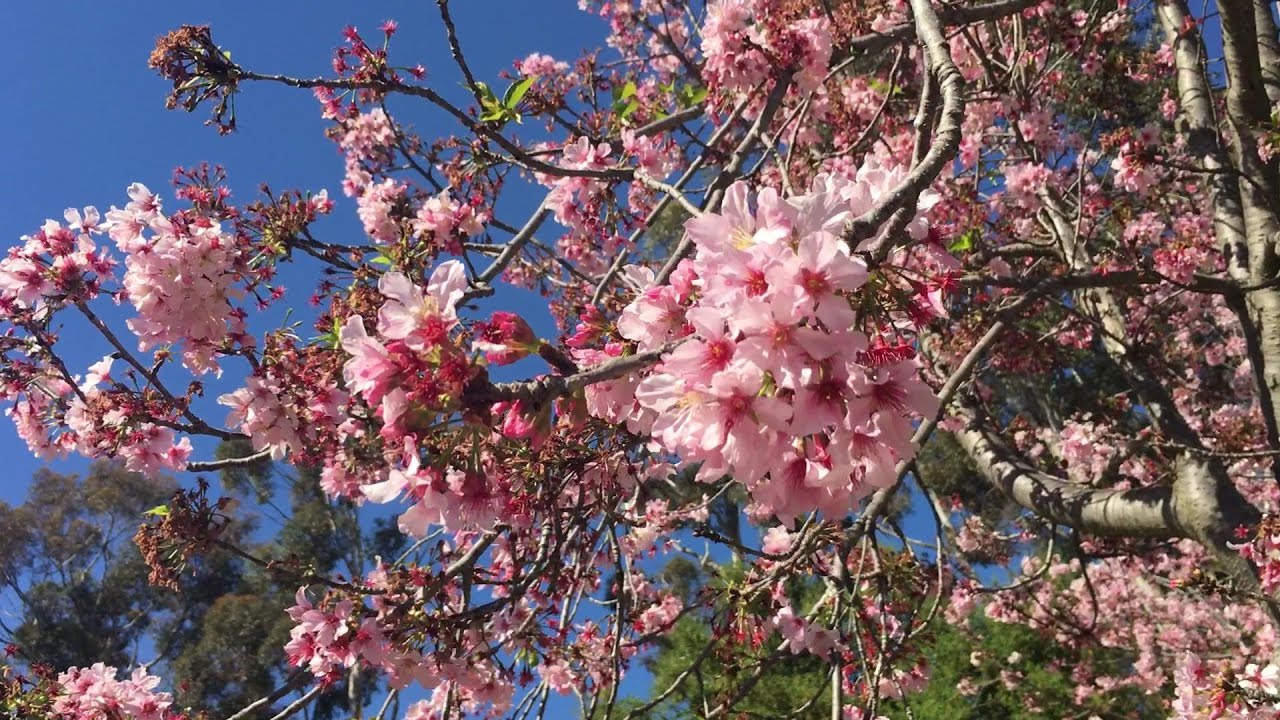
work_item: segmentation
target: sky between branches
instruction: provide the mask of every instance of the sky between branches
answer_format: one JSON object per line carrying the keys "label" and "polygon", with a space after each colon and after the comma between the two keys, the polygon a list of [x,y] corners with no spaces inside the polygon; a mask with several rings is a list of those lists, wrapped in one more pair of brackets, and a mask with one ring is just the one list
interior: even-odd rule
{"label": "sky between branches", "polygon": [[[241,129],[225,137],[202,125],[205,116],[164,110],[167,84],[146,67],[155,39],[181,24],[211,24],[216,41],[247,67],[305,77],[331,73],[330,58],[348,24],[370,32],[387,19],[397,20],[396,55],[425,64],[432,85],[459,92],[435,5],[428,0],[395,0],[373,3],[315,0],[304,3],[233,2],[210,4],[145,0],[109,3],[59,1],[0,3],[0,25],[10,30],[0,53],[7,77],[6,112],[0,113],[0,145],[5,163],[0,204],[0,236],[6,250],[50,218],[60,219],[66,207],[124,205],[127,184],[141,182],[163,197],[169,210],[176,209],[169,183],[174,167],[207,161],[225,166],[236,201],[247,202],[264,181],[274,189],[329,190],[338,207],[318,228],[335,240],[346,242],[361,231],[352,202],[341,194],[342,160],[335,145],[325,137],[319,105],[308,92],[271,87],[246,87],[237,100]],[[496,82],[498,73],[535,50],[571,60],[585,48],[600,47],[607,29],[599,19],[578,10],[574,0],[469,0],[452,8],[471,64],[478,76]],[[0,481],[0,501],[21,502],[33,472],[44,463],[33,457],[6,418],[0,424],[0,455],[6,462]],[[268,316],[257,318],[259,328],[280,326],[286,306],[305,308],[315,277],[296,271],[281,277],[291,296]],[[70,331],[63,340],[71,371],[81,373],[104,352],[101,342],[77,347]],[[410,105],[397,108],[428,137],[447,132],[437,116],[416,114]],[[210,419],[221,420],[226,410],[212,404],[218,393],[236,389],[226,382],[210,385],[205,407]],[[50,464],[56,471],[78,471],[88,466],[82,458],[72,458]],[[197,444],[196,459],[209,459],[213,444]],[[526,193],[515,201],[535,204],[538,199]],[[532,306],[538,299],[531,295],[519,300]],[[537,330],[553,334],[549,321]],[[510,310],[513,297],[499,299]],[[239,374],[230,367],[228,381]]]}

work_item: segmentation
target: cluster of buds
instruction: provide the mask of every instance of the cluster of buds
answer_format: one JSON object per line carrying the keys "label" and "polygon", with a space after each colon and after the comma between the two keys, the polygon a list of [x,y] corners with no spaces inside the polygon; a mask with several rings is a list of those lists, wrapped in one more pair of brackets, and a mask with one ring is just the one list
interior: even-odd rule
{"label": "cluster of buds", "polygon": [[169,505],[155,508],[148,512],[153,519],[139,527],[134,540],[151,572],[148,579],[150,584],[178,591],[178,578],[191,557],[206,552],[216,545],[230,523],[230,519],[224,512],[230,500],[224,497],[212,502],[207,498],[208,482],[200,478],[195,490],[178,490]]}

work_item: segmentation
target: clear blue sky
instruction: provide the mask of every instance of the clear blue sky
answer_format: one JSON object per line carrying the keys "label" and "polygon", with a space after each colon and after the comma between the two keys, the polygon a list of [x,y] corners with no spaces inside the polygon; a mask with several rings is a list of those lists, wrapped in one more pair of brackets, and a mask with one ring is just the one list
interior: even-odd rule
{"label": "clear blue sky", "polygon": [[[453,96],[461,92],[433,0],[362,3],[333,1],[197,3],[129,0],[117,3],[52,1],[0,3],[0,24],[8,30],[0,55],[7,77],[6,112],[0,114],[0,142],[4,142],[4,181],[0,199],[0,235],[7,248],[70,206],[124,204],[124,187],[136,180],[167,196],[173,167],[208,161],[226,166],[236,199],[248,201],[263,181],[275,188],[328,189],[340,202],[333,218],[321,228],[327,237],[342,242],[358,230],[352,205],[341,194],[342,161],[333,143],[321,134],[326,126],[310,93],[281,87],[247,87],[237,99],[240,132],[224,138],[203,125],[206,115],[167,111],[162,107],[169,86],[145,66],[155,39],[181,24],[210,24],[217,44],[232,51],[236,61],[255,70],[309,76],[329,73],[332,50],[342,42],[341,29],[353,24],[374,39],[383,20],[394,19],[401,25],[391,51],[398,64],[424,63],[432,85]],[[495,80],[497,73],[534,50],[571,60],[583,48],[600,46],[606,28],[600,20],[578,10],[575,0],[454,0],[453,11],[471,66],[480,79]],[[30,476],[38,466],[5,418],[0,421],[0,455],[7,463],[0,481],[0,501],[20,501]],[[107,352],[97,344],[71,348],[70,367],[77,373]],[[415,124],[426,138],[454,130],[435,115],[424,115]],[[298,305],[311,291],[302,281],[288,283]],[[59,470],[80,468],[83,462],[56,463]],[[414,116],[410,105],[392,106]],[[62,344],[75,339],[68,330]]]}

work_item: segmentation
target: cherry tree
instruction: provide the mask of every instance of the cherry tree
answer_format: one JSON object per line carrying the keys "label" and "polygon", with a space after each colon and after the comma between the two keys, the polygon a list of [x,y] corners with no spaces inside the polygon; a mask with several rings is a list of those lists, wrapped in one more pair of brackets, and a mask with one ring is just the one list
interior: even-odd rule
{"label": "cherry tree", "polygon": [[[708,641],[676,682],[732,655],[735,681],[699,708],[700,717],[726,717],[779,657],[808,653],[830,665],[829,682],[807,702],[852,720],[905,711],[930,672],[921,644],[934,622],[965,626],[974,615],[1030,627],[1051,643],[1129,650],[1133,664],[1063,668],[1082,699],[1138,689],[1175,717],[1275,717],[1280,697],[1278,646],[1280,391],[1280,44],[1271,3],[1223,0],[1201,17],[1180,0],[1125,2],[755,0],[579,2],[606,24],[607,47],[575,59],[530,54],[499,78],[476,77],[447,0],[436,2],[454,67],[426,70],[398,47],[397,25],[345,30],[329,76],[296,78],[236,64],[208,27],[183,26],[158,41],[149,63],[172,86],[169,107],[206,112],[219,133],[236,130],[236,92],[251,83],[311,92],[345,163],[341,189],[301,188],[234,204],[225,178],[209,167],[182,170],[169,194],[142,184],[40,226],[0,260],[1,382],[16,429],[37,456],[117,457],[138,473],[209,472],[268,459],[314,469],[331,502],[394,513],[412,548],[343,577],[236,548],[224,535],[227,509],[205,483],[179,493],[137,532],[155,583],[170,585],[202,551],[230,549],[298,585],[286,658],[304,677],[232,716],[239,720],[290,697],[279,719],[298,712],[327,688],[368,672],[387,687],[379,720],[409,696],[406,719],[545,716],[555,694],[575,697],[584,716],[639,718],[676,688],[656,688],[654,702],[621,711],[619,681],[681,617],[710,608]],[[28,713],[80,720],[183,717],[148,669],[95,666],[6,681],[0,699]],[[684,554],[736,570],[690,603],[647,569],[651,558]],[[254,320],[265,308],[294,302],[277,281],[283,271],[313,278],[307,324],[264,330]],[[935,436],[953,444],[975,471],[945,495],[916,452]],[[95,331],[105,357],[86,369],[64,361],[68,321]],[[340,193],[354,206],[363,237],[333,237],[326,224]],[[746,530],[729,536],[709,521],[712,506],[739,497]],[[249,441],[254,454],[221,461],[198,456],[207,439]],[[540,291],[555,327],[511,301],[511,287]],[[397,117],[416,104],[435,113],[429,136]],[[974,499],[998,490],[1017,510],[992,516]],[[787,582],[811,576],[823,590],[800,603]],[[899,495],[924,522],[903,524],[887,511]],[[236,388],[205,397],[208,382]]]}

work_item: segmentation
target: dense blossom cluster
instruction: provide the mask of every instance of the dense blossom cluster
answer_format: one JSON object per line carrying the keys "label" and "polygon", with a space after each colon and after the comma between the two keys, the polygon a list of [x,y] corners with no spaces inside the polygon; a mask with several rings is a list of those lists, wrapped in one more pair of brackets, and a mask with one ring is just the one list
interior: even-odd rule
{"label": "dense blossom cluster", "polygon": [[1254,537],[1238,545],[1238,551],[1258,569],[1260,586],[1263,592],[1270,593],[1280,588],[1280,518],[1275,515],[1267,515],[1254,531]]}
{"label": "dense blossom cluster", "polygon": [[117,668],[98,663],[88,668],[71,668],[57,677],[57,693],[53,703],[52,710],[68,720],[164,720],[170,715],[166,712],[173,702],[172,694],[155,691],[162,679],[149,674],[145,668],[138,666],[126,680],[117,679]]}
{"label": "dense blossom cluster", "polygon": [[115,264],[105,248],[98,245],[92,237],[102,232],[102,217],[95,208],[90,207],[83,210],[67,209],[66,216],[67,226],[49,219],[35,235],[24,237],[22,246],[11,248],[0,264],[0,302],[7,312],[41,307],[53,298],[72,301],[94,298],[99,291],[101,280],[112,273]]}
{"label": "dense blossom cluster", "polygon": [[113,208],[106,216],[106,230],[126,257],[122,295],[133,304],[138,316],[129,321],[129,327],[138,337],[138,346],[143,352],[159,346],[181,346],[184,364],[195,374],[219,369],[214,356],[233,340],[246,341],[242,314],[233,312],[233,304],[243,293],[236,285],[248,262],[243,242],[232,234],[224,231],[220,223],[203,214],[164,216],[158,197],[139,183],[129,187],[130,202],[120,209]]}
{"label": "dense blossom cluster", "polygon": [[[482,233],[486,214],[474,205],[454,199],[447,189],[435,195],[425,195],[406,182],[385,175],[394,159],[399,130],[383,109],[378,108],[365,113],[356,112],[342,119],[335,135],[347,166],[343,189],[346,195],[356,198],[358,215],[367,234],[380,243],[391,245],[408,238],[461,255],[460,241]],[[322,92],[319,97],[326,103],[326,114],[337,119],[337,111],[331,109],[332,97]]]}
{"label": "dense blossom cluster", "polygon": [[[0,279],[13,321],[33,327],[50,311],[70,304],[78,307],[96,326],[102,323],[86,305],[103,291],[130,302],[136,314],[126,321],[140,351],[161,350],[163,356],[176,351],[193,374],[219,371],[218,356],[253,346],[253,338],[245,330],[245,313],[232,304],[242,295],[247,266],[246,241],[203,212],[186,211],[164,216],[159,198],[140,183],[128,187],[130,202],[101,216],[95,208],[67,211],[67,226],[51,221],[0,265]],[[32,367],[26,383],[13,385],[6,393],[15,403],[8,411],[30,448],[42,457],[73,450],[90,457],[122,457],[130,469],[152,473],[183,468],[191,451],[191,442],[156,420],[168,421],[179,409],[172,403],[156,412],[157,403],[134,398],[109,375],[114,359],[109,356],[93,366],[83,383],[52,368]],[[115,263],[93,238],[107,233],[125,257],[120,288],[113,287]]]}
{"label": "dense blossom cluster", "polygon": [[[709,481],[727,474],[749,487],[760,514],[791,518],[818,507],[831,516],[844,515],[857,499],[894,482],[896,463],[912,456],[910,416],[933,414],[935,402],[931,390],[918,379],[912,358],[873,353],[854,308],[868,272],[838,235],[858,200],[875,192],[859,183],[832,177],[809,194],[784,200],[771,190],[759,194],[754,212],[745,183],[730,187],[724,211],[691,220],[686,229],[697,247],[694,257],[676,270],[670,285],[655,285],[643,271],[632,271],[642,293],[619,316],[618,332],[645,352],[677,344],[651,372],[627,381],[588,388],[588,405],[594,414],[651,436],[668,452],[700,465],[699,476]],[[598,361],[609,357],[608,351],[580,351],[580,359]]]}
{"label": "dense blossom cluster", "polygon": [[1212,662],[1206,663],[1196,654],[1187,652],[1174,676],[1175,694],[1172,717],[1178,720],[1193,720],[1205,717],[1226,720],[1271,720],[1280,714],[1280,668],[1273,664],[1259,665],[1251,662],[1238,674],[1227,664],[1215,666]]}
{"label": "dense blossom cluster", "polygon": [[827,72],[833,49],[829,21],[822,17],[809,17],[788,21],[778,12],[777,3],[772,0],[718,0],[708,5],[706,22],[701,31],[701,48],[707,63],[703,71],[711,84],[737,95],[756,89],[770,79],[775,67],[796,67],[796,85],[807,92],[819,89]]}

